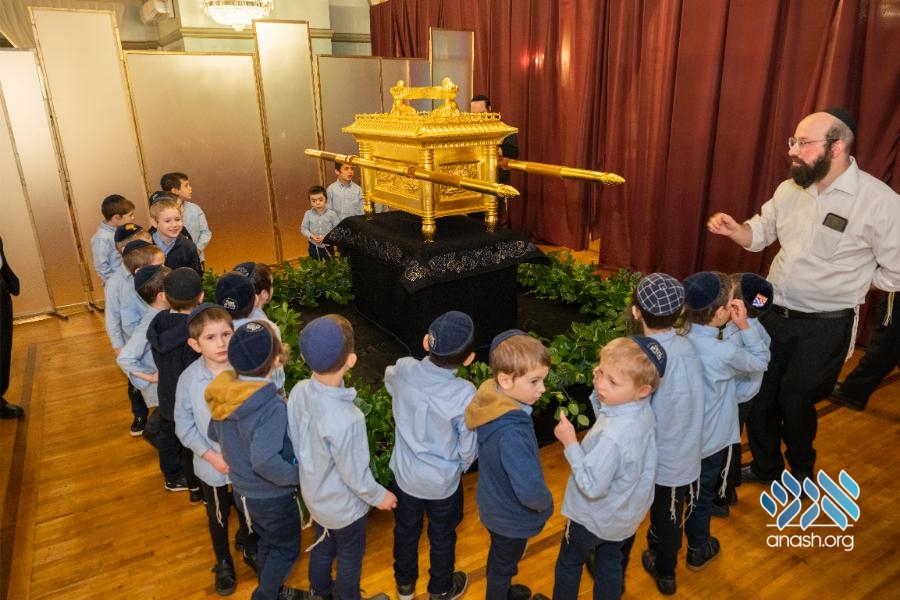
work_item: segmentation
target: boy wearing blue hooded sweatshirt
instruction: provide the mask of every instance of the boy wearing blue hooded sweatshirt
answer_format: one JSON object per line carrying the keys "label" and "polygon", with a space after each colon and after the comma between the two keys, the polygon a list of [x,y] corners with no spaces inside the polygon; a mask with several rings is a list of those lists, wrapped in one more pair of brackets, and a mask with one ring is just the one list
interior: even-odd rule
{"label": "boy wearing blue hooded sweatshirt", "polygon": [[490,362],[494,377],[483,382],[465,412],[465,425],[476,432],[479,462],[479,478],[476,495],[480,518],[490,534],[491,542],[487,560],[486,579],[486,600],[529,599],[532,591],[522,584],[511,585],[529,538],[539,534],[553,510],[553,498],[544,480],[531,413],[532,407],[545,390],[543,382],[549,371],[550,359],[547,349],[537,340],[521,330],[513,329],[498,334],[491,343]]}
{"label": "boy wearing blue hooded sweatshirt", "polygon": [[272,327],[267,322],[251,321],[236,329],[228,345],[228,360],[234,370],[226,370],[210,382],[205,391],[205,397],[212,419],[209,426],[209,439],[220,444],[223,458],[228,466],[236,503],[243,507],[251,531],[256,532],[259,538],[257,556],[258,587],[253,591],[252,600],[298,600],[309,597],[306,591],[284,587],[284,582],[292,570],[300,552],[300,516],[295,494],[298,478],[296,462],[287,433],[287,413],[285,405],[270,379],[272,371],[287,360],[289,348],[279,343]]}
{"label": "boy wearing blue hooded sweatshirt", "polygon": [[[343,385],[343,374],[357,363],[352,325],[343,317],[331,314],[312,320],[302,329],[300,339],[301,356],[313,372],[312,378],[298,382],[291,392],[288,403],[289,434],[299,463],[299,476],[304,503],[310,511],[317,540],[311,550],[309,565],[310,592],[314,598],[333,598],[337,600],[359,600],[361,569],[365,549],[367,516],[371,505],[384,511],[396,507],[397,497],[375,481],[369,467],[370,457],[364,415],[354,403],[356,391]],[[377,594],[371,599],[387,600],[386,594]],[[337,562],[336,578],[332,580],[332,565]]]}

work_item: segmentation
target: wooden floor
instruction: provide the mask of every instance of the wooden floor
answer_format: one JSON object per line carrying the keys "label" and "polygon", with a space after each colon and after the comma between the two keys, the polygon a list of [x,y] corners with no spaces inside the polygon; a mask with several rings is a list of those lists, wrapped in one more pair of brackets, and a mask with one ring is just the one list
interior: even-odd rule
{"label": "wooden floor", "polygon": [[[153,448],[127,434],[131,419],[123,375],[115,366],[100,314],[84,312],[63,321],[55,318],[15,325],[12,378],[8,399],[27,408],[25,420],[0,422],[0,497],[2,501],[2,532],[0,536],[0,596],[11,599],[150,598],[196,599],[216,597],[210,569],[214,561],[201,506],[189,504],[187,494],[165,492]],[[873,397],[866,412],[859,413],[824,402],[819,405],[818,465],[834,478],[843,468],[860,484],[861,519],[844,533],[855,538],[852,552],[839,548],[769,548],[766,537],[777,532],[759,503],[760,486],[744,485],[730,519],[714,519],[711,527],[723,546],[721,556],[700,573],[677,567],[678,596],[684,598],[900,598],[900,511],[896,508],[900,489],[900,375],[896,371]],[[549,595],[564,521],[558,512],[569,471],[558,444],[541,449],[545,473],[558,509],[541,534],[533,540],[520,566],[519,581]],[[483,597],[487,535],[479,522],[473,495],[478,475],[465,475],[466,517],[458,532],[457,566],[470,574],[469,598]],[[381,590],[393,595],[391,515],[372,512],[362,584],[368,595]],[[655,585],[639,564],[647,522],[640,529],[626,578],[628,598],[657,597]],[[239,588],[232,598],[248,599],[255,583],[249,568],[238,561]],[[306,588],[307,555],[302,555],[288,583]],[[423,551],[418,598],[425,598],[427,551]],[[818,526],[809,530],[824,538],[842,531]],[[590,586],[584,577],[581,596],[590,598]],[[304,547],[311,542],[309,530],[302,533]]]}

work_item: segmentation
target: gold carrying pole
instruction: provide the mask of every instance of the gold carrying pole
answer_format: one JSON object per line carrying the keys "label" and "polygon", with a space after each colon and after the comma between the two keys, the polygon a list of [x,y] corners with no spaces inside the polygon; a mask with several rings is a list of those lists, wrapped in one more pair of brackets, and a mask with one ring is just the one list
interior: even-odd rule
{"label": "gold carrying pole", "polygon": [[327,161],[334,161],[363,167],[426,181],[436,184],[454,187],[505,198],[519,197],[520,193],[516,188],[505,184],[500,184],[487,181],[423,169],[413,165],[408,166],[385,164],[374,160],[366,159],[353,155],[346,155],[311,149],[305,149],[305,155]]}
{"label": "gold carrying pole", "polygon": [[596,171],[542,163],[500,158],[498,162],[503,169],[523,171],[528,173],[572,179],[592,181],[598,181],[607,185],[618,185],[624,183],[626,179],[615,173]]}

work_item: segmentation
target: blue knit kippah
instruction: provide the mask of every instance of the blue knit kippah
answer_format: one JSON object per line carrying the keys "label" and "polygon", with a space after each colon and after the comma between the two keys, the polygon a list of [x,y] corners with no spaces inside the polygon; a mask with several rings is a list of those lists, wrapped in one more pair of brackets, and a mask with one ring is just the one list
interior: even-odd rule
{"label": "blue knit kippah", "polygon": [[271,358],[275,343],[272,335],[265,325],[257,321],[251,321],[239,327],[234,333],[230,339],[228,347],[228,358],[231,365],[238,374],[251,373],[261,368]]}
{"label": "blue knit kippah", "polygon": [[471,345],[474,337],[474,324],[469,315],[459,311],[448,311],[440,316],[431,323],[428,330],[428,337],[429,353],[438,356],[451,356],[460,352]]}
{"label": "blue knit kippah", "polygon": [[721,283],[719,277],[714,273],[707,271],[703,271],[691,275],[684,280],[685,296],[685,301],[689,308],[693,310],[703,310],[713,305],[721,292]]}
{"label": "blue knit kippah", "polygon": [[300,336],[300,350],[303,360],[314,372],[323,373],[332,369],[343,351],[345,342],[342,330],[336,322],[327,316],[323,316],[310,321],[302,330]]}

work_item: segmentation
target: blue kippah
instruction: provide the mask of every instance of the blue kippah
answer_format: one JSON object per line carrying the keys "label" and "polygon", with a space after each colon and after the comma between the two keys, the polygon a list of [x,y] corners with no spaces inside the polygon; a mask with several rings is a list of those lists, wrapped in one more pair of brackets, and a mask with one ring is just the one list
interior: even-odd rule
{"label": "blue kippah", "polygon": [[474,323],[468,315],[459,311],[448,311],[433,321],[429,327],[428,336],[429,353],[438,356],[451,356],[460,352],[471,345],[474,338]]}
{"label": "blue kippah", "polygon": [[719,278],[714,272],[704,271],[691,275],[684,280],[685,296],[686,305],[693,310],[703,310],[713,305],[721,292],[721,283]]}
{"label": "blue kippah", "polygon": [[234,333],[230,339],[228,347],[228,360],[238,374],[251,373],[260,369],[271,357],[275,347],[275,342],[268,328],[259,321],[251,321],[239,327]]}
{"label": "blue kippah", "polygon": [[632,336],[631,339],[635,341],[641,349],[648,357],[656,368],[661,378],[664,375],[667,362],[667,356],[665,351],[661,344],[656,340],[650,337],[644,336]]}
{"label": "blue kippah", "polygon": [[494,350],[503,342],[512,337],[520,335],[528,336],[528,333],[520,329],[510,329],[496,335],[493,339],[490,348],[489,354],[493,354]]}
{"label": "blue kippah", "polygon": [[316,373],[325,373],[334,368],[337,361],[343,352],[345,343],[343,332],[337,322],[327,316],[323,316],[310,321],[303,329],[300,334],[300,350],[303,361]]}

